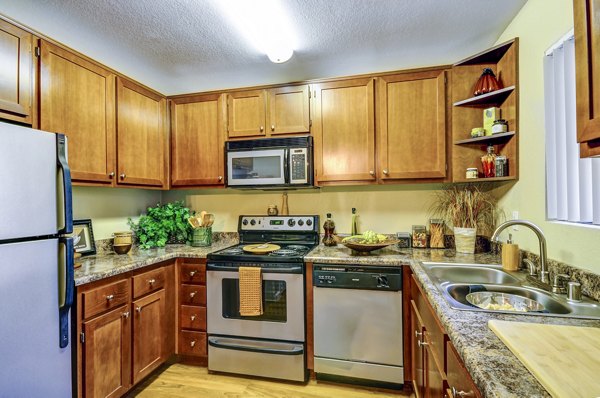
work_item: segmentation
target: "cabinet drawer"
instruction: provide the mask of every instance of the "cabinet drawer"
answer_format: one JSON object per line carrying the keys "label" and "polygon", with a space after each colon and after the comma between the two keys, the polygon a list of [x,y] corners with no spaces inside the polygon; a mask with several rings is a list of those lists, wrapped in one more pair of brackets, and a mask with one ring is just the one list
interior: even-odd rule
{"label": "cabinet drawer", "polygon": [[207,342],[206,333],[202,332],[190,331],[180,331],[179,340],[179,353],[181,354],[201,356],[207,356]]}
{"label": "cabinet drawer", "polygon": [[439,324],[434,313],[422,291],[419,284],[413,276],[413,283],[416,285],[417,289],[412,289],[418,293],[414,295],[414,300],[418,311],[426,330],[425,334],[430,344],[431,351],[439,362],[443,364],[444,356],[444,351],[445,337],[443,328]]}
{"label": "cabinet drawer", "polygon": [[206,284],[206,263],[201,263],[183,262],[180,266],[180,282],[190,284]]}
{"label": "cabinet drawer", "polygon": [[136,299],[144,295],[149,293],[160,289],[164,287],[165,283],[165,268],[159,268],[133,277],[133,298]]}
{"label": "cabinet drawer", "polygon": [[457,392],[458,396],[454,398],[465,396],[477,398],[481,397],[480,393],[471,378],[463,363],[451,342],[448,340],[446,350],[446,363],[447,368],[446,373],[449,389]]}
{"label": "cabinet drawer", "polygon": [[180,308],[180,327],[184,329],[200,330],[205,331],[206,329],[206,308],[198,306],[190,306],[182,305]]}
{"label": "cabinet drawer", "polygon": [[206,287],[197,285],[188,285],[182,284],[180,288],[180,304],[187,305],[197,305],[206,306]]}
{"label": "cabinet drawer", "polygon": [[120,306],[128,302],[129,298],[129,280],[125,279],[89,291],[82,294],[83,300],[83,316],[86,319],[110,309]]}

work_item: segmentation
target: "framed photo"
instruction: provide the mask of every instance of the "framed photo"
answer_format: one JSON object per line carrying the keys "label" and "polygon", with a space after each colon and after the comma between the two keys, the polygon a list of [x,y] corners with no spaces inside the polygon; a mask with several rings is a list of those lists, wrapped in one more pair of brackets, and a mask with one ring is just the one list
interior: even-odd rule
{"label": "framed photo", "polygon": [[74,239],[74,244],[75,252],[79,253],[83,256],[88,255],[92,255],[96,253],[96,249],[94,239],[91,219],[83,219],[81,220],[73,220],[73,232],[72,236]]}

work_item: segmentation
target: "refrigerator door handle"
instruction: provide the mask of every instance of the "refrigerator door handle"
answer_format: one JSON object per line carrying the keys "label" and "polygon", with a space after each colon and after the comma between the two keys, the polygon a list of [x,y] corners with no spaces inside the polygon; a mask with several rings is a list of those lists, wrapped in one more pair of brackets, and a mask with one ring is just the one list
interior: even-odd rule
{"label": "refrigerator door handle", "polygon": [[59,240],[59,293],[59,344],[60,348],[64,348],[68,346],[69,342],[69,312],[73,303],[74,295],[74,247],[73,238],[69,237],[60,237]]}
{"label": "refrigerator door handle", "polygon": [[70,169],[67,160],[67,137],[63,134],[56,134],[57,140],[57,152],[58,178],[57,184],[58,186],[58,203],[59,207],[58,211],[59,217],[59,234],[68,234],[73,232],[72,211],[72,190]]}

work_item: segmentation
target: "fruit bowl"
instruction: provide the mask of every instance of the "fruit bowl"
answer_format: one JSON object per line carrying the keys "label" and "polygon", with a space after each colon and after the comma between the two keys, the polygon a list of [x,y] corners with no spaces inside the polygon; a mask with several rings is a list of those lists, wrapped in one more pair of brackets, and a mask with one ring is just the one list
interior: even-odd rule
{"label": "fruit bowl", "polygon": [[390,239],[376,243],[359,243],[352,240],[348,240],[342,241],[343,245],[355,251],[367,253],[376,250],[395,244],[399,242],[397,239]]}

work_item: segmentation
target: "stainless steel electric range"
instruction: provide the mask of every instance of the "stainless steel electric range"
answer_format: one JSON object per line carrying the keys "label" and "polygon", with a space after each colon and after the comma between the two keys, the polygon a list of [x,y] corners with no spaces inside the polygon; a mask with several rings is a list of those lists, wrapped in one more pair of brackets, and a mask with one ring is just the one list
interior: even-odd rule
{"label": "stainless steel electric range", "polygon": [[[298,381],[306,381],[305,310],[304,305],[305,289],[304,256],[319,243],[319,216],[240,216],[238,226],[240,244],[209,254],[207,265],[207,323],[209,351],[208,368],[212,371],[218,371]],[[238,270],[240,266],[262,267],[262,286],[263,314],[259,316],[241,316],[239,309],[239,278]],[[251,254],[242,250],[245,245],[267,242],[278,245],[280,249],[267,254]]]}

